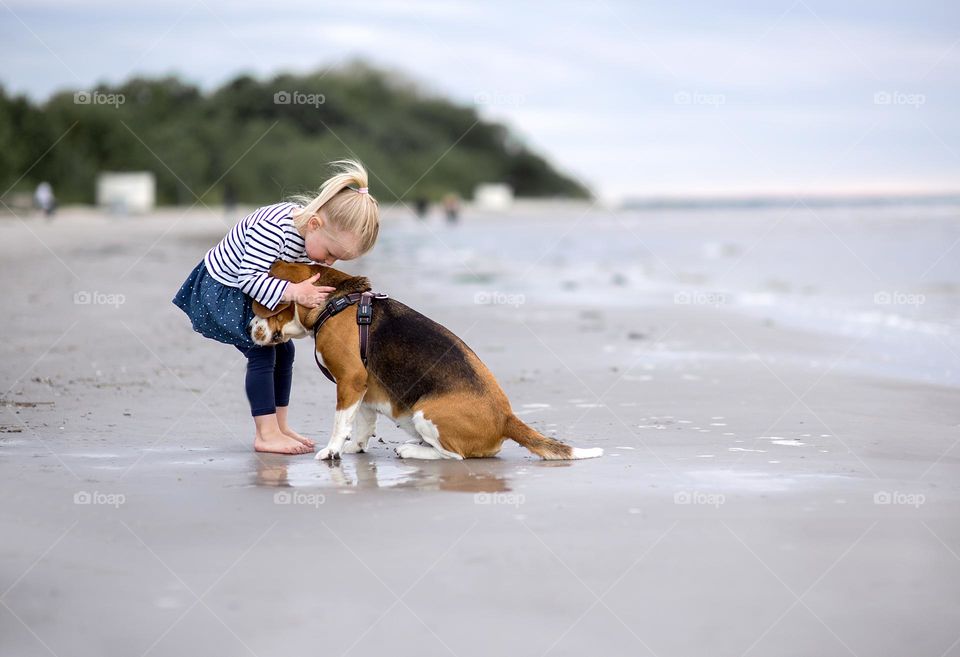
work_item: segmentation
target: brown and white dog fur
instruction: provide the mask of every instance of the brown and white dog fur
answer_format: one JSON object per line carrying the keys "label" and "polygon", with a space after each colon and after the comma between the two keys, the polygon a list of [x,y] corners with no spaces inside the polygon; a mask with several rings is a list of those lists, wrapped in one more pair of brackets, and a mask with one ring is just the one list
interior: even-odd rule
{"label": "brown and white dog fur", "polygon": [[[415,439],[395,449],[400,458],[457,459],[495,456],[508,437],[544,459],[578,459],[602,456],[601,448],[580,449],[541,435],[518,418],[493,375],[470,348],[448,329],[392,298],[374,300],[366,367],[360,357],[355,305],[327,319],[316,336],[315,350],[336,380],[337,403],[333,429],[328,444],[316,454],[316,459],[339,459],[341,454],[364,452],[375,431],[377,413],[385,414]],[[282,303],[273,312],[254,301],[255,317],[248,326],[253,342],[264,346],[310,335],[321,308],[310,309],[294,303]],[[351,276],[331,267],[277,261],[270,270],[272,276],[298,283],[317,273],[322,274],[314,285],[336,287],[327,300],[372,289],[367,278]]]}

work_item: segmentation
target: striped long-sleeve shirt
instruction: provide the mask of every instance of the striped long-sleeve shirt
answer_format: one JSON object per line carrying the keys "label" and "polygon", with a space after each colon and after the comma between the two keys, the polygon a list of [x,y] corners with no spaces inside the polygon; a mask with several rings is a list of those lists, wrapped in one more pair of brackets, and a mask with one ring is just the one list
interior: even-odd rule
{"label": "striped long-sleeve shirt", "polygon": [[272,310],[278,305],[289,282],[270,276],[268,272],[273,263],[279,259],[290,262],[312,263],[306,255],[304,239],[297,230],[290,213],[300,207],[293,203],[283,202],[259,208],[239,221],[223,239],[204,256],[205,264],[211,276],[222,284],[239,289]]}

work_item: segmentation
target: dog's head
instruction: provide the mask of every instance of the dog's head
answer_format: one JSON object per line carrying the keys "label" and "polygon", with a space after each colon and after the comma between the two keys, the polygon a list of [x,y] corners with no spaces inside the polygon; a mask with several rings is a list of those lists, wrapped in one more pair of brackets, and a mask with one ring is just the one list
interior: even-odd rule
{"label": "dog's head", "polygon": [[[310,332],[323,307],[313,309],[291,302],[280,303],[275,309],[270,310],[258,302],[253,300],[254,317],[249,324],[249,333],[253,342],[260,346],[268,346],[278,344],[296,338],[306,337]],[[358,291],[366,291],[371,289],[369,282],[365,277],[355,277],[328,266],[293,263],[278,260],[271,268],[269,275],[296,283],[306,280],[317,273],[322,274],[313,285],[335,287],[335,291],[328,296],[328,300]]]}
{"label": "dog's head", "polygon": [[307,330],[299,321],[299,312],[302,307],[290,302],[280,304],[272,311],[254,300],[253,305],[255,316],[251,321],[249,327],[250,338],[259,346],[268,346],[281,343],[293,338],[303,337],[307,335]]}

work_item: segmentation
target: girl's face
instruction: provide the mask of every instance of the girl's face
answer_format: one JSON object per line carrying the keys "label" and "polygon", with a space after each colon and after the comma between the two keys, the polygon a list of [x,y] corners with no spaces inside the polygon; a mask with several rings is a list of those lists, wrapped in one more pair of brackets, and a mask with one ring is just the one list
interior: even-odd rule
{"label": "girl's face", "polygon": [[310,219],[306,227],[305,242],[307,256],[313,261],[320,262],[329,266],[340,260],[350,260],[356,257],[358,251],[357,238],[351,233],[335,229],[325,218],[322,212]]}

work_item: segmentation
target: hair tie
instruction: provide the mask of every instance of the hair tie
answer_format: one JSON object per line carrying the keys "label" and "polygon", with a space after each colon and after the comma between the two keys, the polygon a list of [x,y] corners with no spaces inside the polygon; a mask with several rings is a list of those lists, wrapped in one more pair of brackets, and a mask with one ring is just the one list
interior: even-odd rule
{"label": "hair tie", "polygon": [[361,194],[367,194],[369,193],[367,187],[362,187],[357,189],[357,192]]}

